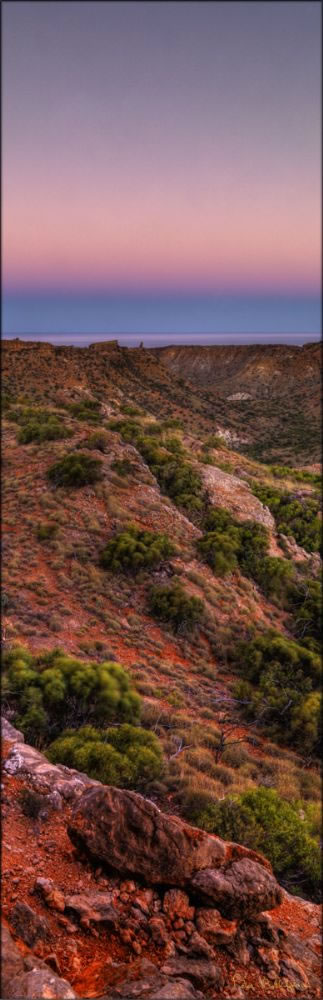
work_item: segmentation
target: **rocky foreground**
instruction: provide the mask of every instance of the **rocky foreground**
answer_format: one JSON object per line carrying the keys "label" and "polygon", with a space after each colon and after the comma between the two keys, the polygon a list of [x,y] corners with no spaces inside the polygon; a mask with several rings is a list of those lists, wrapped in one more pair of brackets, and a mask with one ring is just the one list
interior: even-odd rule
{"label": "rocky foreground", "polygon": [[[3,860],[2,998],[54,998],[97,997],[101,1000],[142,1000],[193,1000],[286,997],[315,998],[320,996],[319,959],[319,907],[287,894],[276,882],[268,861],[256,853],[193,828],[176,817],[168,816],[141,795],[103,785],[63,766],[52,766],[40,752],[24,744],[22,735],[5,720],[2,726],[4,759],[2,776],[3,824]],[[38,817],[28,815],[20,807],[22,791],[43,796]]]}

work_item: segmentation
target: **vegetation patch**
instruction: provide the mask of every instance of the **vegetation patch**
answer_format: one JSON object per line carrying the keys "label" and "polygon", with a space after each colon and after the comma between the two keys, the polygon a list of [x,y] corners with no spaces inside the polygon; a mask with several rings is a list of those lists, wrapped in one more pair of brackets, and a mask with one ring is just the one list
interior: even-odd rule
{"label": "vegetation patch", "polygon": [[300,500],[287,491],[280,491],[271,486],[264,485],[252,482],[252,491],[271,511],[275,518],[277,529],[280,533],[294,538],[297,543],[309,552],[322,551],[322,536],[321,523],[318,516],[319,510],[319,502],[312,498]]}
{"label": "vegetation patch", "polygon": [[320,694],[317,689],[320,681],[320,659],[317,654],[294,641],[272,631],[264,635],[258,635],[250,641],[238,643],[232,651],[232,659],[243,676],[236,688],[236,694],[244,706],[247,717],[259,719],[267,728],[271,736],[276,737],[283,742],[291,743],[308,753],[318,753],[320,738]]}
{"label": "vegetation patch", "polygon": [[155,586],[150,589],[149,596],[150,610],[154,616],[169,625],[176,632],[182,632],[189,631],[202,621],[204,610],[204,603],[198,598],[188,596],[183,587],[178,583],[174,583],[173,585]]}
{"label": "vegetation patch", "polygon": [[227,797],[220,801],[207,804],[194,818],[198,826],[227,840],[236,842],[264,854],[272,864],[274,872],[279,881],[291,892],[308,895],[319,903],[320,899],[320,852],[318,843],[310,833],[306,817],[300,815],[300,803],[290,803],[283,800],[274,789],[259,788],[248,790],[239,796]]}
{"label": "vegetation patch", "polygon": [[161,776],[163,765],[163,757],[161,745],[155,734],[139,727],[124,723],[118,727],[99,730],[91,726],[85,726],[78,730],[67,730],[50,745],[46,753],[47,758],[54,763],[60,763],[78,770],[103,783],[128,788],[141,788]]}
{"label": "vegetation patch", "polygon": [[102,463],[100,459],[96,459],[81,452],[74,452],[66,455],[60,460],[52,465],[48,471],[48,478],[55,486],[62,487],[71,487],[78,488],[96,482],[102,478]]}
{"label": "vegetation patch", "polygon": [[102,724],[116,720],[134,722],[138,721],[140,710],[140,699],[133,687],[130,678],[122,666],[115,662],[85,662],[66,655],[58,649],[33,656],[24,648],[18,646],[3,654],[4,679],[3,684],[3,697],[14,712],[14,722],[24,733],[26,740],[41,746],[58,736],[66,727],[75,729],[88,724]]}
{"label": "vegetation patch", "polygon": [[166,534],[142,530],[131,524],[126,530],[118,533],[108,543],[101,555],[101,563],[105,569],[116,571],[137,572],[145,568],[153,568],[159,565],[175,552],[175,548]]}

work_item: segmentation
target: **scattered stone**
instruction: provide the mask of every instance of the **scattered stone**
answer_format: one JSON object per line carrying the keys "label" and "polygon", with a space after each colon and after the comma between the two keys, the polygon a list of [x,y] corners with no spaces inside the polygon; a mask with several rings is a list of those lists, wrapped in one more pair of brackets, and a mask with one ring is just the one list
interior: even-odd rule
{"label": "scattered stone", "polygon": [[223,984],[223,978],[222,974],[214,962],[202,960],[194,960],[190,958],[182,957],[176,957],[175,959],[167,961],[161,969],[161,972],[171,977],[183,976],[193,981],[194,985],[203,988],[207,988],[211,986],[218,988],[222,988]]}
{"label": "scattered stone", "polygon": [[171,920],[176,920],[176,918],[182,918],[193,921],[195,909],[190,904],[188,895],[183,891],[179,889],[171,889],[164,894],[163,907],[164,912],[168,914]]}
{"label": "scattered stone", "polygon": [[230,921],[221,916],[219,910],[212,908],[201,908],[196,911],[196,925],[201,935],[205,937],[210,944],[219,945],[224,945],[231,944],[235,938],[237,930],[237,920]]}
{"label": "scattered stone", "polygon": [[168,943],[169,939],[169,935],[166,928],[165,923],[162,917],[156,917],[151,918],[149,922],[149,927],[151,934],[153,940],[157,947],[163,947]]}
{"label": "scattered stone", "polygon": [[64,912],[65,908],[65,901],[63,892],[54,884],[52,880],[38,877],[35,882],[34,887],[35,891],[41,894],[49,908],[56,910],[59,912]]}
{"label": "scattered stone", "polygon": [[78,893],[71,895],[65,895],[64,900],[65,906],[67,910],[71,910],[78,914],[83,926],[89,926],[91,921],[98,923],[101,922],[107,923],[115,927],[119,921],[119,916],[115,908],[112,904],[112,892],[89,891],[91,892]]}

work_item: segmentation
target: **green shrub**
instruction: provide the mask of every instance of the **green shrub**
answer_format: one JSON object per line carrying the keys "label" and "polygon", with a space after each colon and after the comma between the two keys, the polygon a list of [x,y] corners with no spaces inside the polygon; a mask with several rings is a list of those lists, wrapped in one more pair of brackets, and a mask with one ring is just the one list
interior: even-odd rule
{"label": "green shrub", "polygon": [[204,604],[199,598],[193,597],[189,597],[183,588],[178,582],[171,585],[166,585],[151,587],[149,595],[150,609],[154,616],[164,622],[170,625],[174,631],[183,631],[190,630],[201,621],[204,610]]}
{"label": "green shrub", "polygon": [[36,417],[29,420],[25,423],[18,435],[18,442],[24,444],[35,442],[41,443],[47,441],[59,439],[63,439],[68,437],[72,434],[57,417],[49,415],[47,420],[42,422]]}
{"label": "green shrub", "polygon": [[109,439],[109,435],[103,430],[97,430],[92,433],[87,439],[82,441],[81,446],[89,449],[98,450],[104,454],[107,450]]}
{"label": "green shrub", "polygon": [[101,405],[98,400],[85,398],[84,399],[75,403],[69,405],[68,409],[73,417],[81,421],[93,423],[98,423],[100,420],[100,415]]}
{"label": "green shrub", "polygon": [[[192,512],[202,510],[205,500],[201,476],[197,470],[179,454],[170,453],[166,447],[152,439],[155,431],[151,434],[147,433],[147,424],[143,428],[136,421],[110,421],[109,428],[120,433],[124,441],[131,443],[138,449],[153,474],[156,478],[162,491],[170,497],[176,505]],[[159,428],[158,434],[162,428],[157,424],[150,424],[151,428]]]}
{"label": "green shrub", "polygon": [[8,702],[15,712],[15,720],[29,742],[43,743],[46,737],[52,739],[67,727],[77,728],[88,723],[105,723],[118,719],[129,721],[137,721],[140,709],[140,698],[133,688],[129,677],[121,665],[115,662],[84,662],[57,650],[33,656],[23,647],[14,647],[3,655],[4,688]]}
{"label": "green shrub", "polygon": [[117,534],[108,543],[101,556],[101,561],[104,568],[114,571],[124,571],[137,572],[144,568],[156,567],[176,551],[166,534],[142,530],[133,525],[129,525],[127,529]]}
{"label": "green shrub", "polygon": [[197,548],[204,561],[209,564],[217,576],[223,576],[233,571],[238,568],[237,554],[239,549],[239,530],[233,527],[228,531],[215,530],[207,532],[197,543]]}
{"label": "green shrub", "polygon": [[317,842],[310,836],[306,822],[300,818],[298,803],[293,804],[281,799],[275,789],[261,788],[249,790],[233,798],[226,798],[215,804],[210,804],[195,820],[202,828],[227,840],[234,841],[264,854],[272,864],[275,875],[289,891],[307,893],[317,901],[320,897],[320,854]]}
{"label": "green shrub", "polygon": [[57,533],[58,529],[58,525],[52,521],[53,522],[42,523],[44,524],[39,523],[37,527],[37,539],[41,542],[49,540],[55,537]]}
{"label": "green shrub", "polygon": [[66,454],[63,458],[51,466],[48,471],[48,478],[55,486],[79,488],[85,485],[91,484],[101,479],[103,474],[101,460],[93,458],[82,452],[76,452],[74,453]]}
{"label": "green shrub", "polygon": [[114,460],[111,464],[111,469],[117,473],[118,475],[126,477],[136,472],[136,467],[134,463],[130,461],[131,460],[126,458],[124,459],[118,459]]}
{"label": "green shrub", "polygon": [[275,519],[278,531],[282,534],[293,537],[297,543],[309,552],[320,551],[322,546],[322,526],[318,516],[319,510],[319,502],[314,499],[299,499],[287,491],[280,491],[270,486],[261,485],[253,481],[252,486],[254,494],[265,504],[269,507]]}
{"label": "green shrub", "polygon": [[54,763],[60,763],[86,773],[91,777],[104,783],[122,787],[141,787],[161,776],[163,764],[162,748],[156,734],[126,723],[117,728],[110,728],[100,731],[91,726],[87,726],[75,731],[67,730],[49,746],[46,756]]}
{"label": "green shrub", "polygon": [[[258,635],[251,641],[238,643],[231,654],[246,680],[242,680],[236,687],[236,696],[246,703],[245,712],[251,717],[262,718],[273,737],[277,736],[284,742],[291,742],[307,751],[318,749],[319,735],[317,709],[317,699],[311,699],[307,704],[307,698],[318,686],[320,679],[320,658],[315,653],[294,641],[274,632],[270,632],[264,635]],[[303,711],[308,717],[308,722],[304,727],[303,738],[301,720]]]}
{"label": "green shrub", "polygon": [[294,586],[290,588],[289,597],[289,610],[293,613],[294,619],[293,628],[296,635],[302,640],[310,638],[319,641],[322,635],[322,592],[321,581],[308,578],[302,580],[295,581]]}

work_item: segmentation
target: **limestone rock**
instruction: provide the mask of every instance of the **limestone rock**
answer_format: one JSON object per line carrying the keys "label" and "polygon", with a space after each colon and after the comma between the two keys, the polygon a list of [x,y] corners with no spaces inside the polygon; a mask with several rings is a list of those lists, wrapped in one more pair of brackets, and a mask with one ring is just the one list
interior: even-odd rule
{"label": "limestone rock", "polygon": [[[142,875],[147,882],[185,888],[189,886],[194,874],[202,869],[217,869],[234,856],[254,859],[259,862],[258,867],[271,868],[266,861],[248,849],[227,843],[214,836],[192,827],[178,818],[162,813],[154,804],[137,793],[106,786],[99,785],[84,792],[80,800],[75,804],[68,829],[69,836],[74,844],[85,846],[92,855],[121,873]],[[258,908],[263,909],[262,901]]]}
{"label": "limestone rock", "polygon": [[201,900],[220,909],[221,913],[230,919],[247,917],[263,910],[269,910],[279,905],[282,901],[282,892],[274,876],[258,863],[246,858],[242,858],[228,866],[225,870],[205,869],[196,874],[192,881],[192,887]]}

